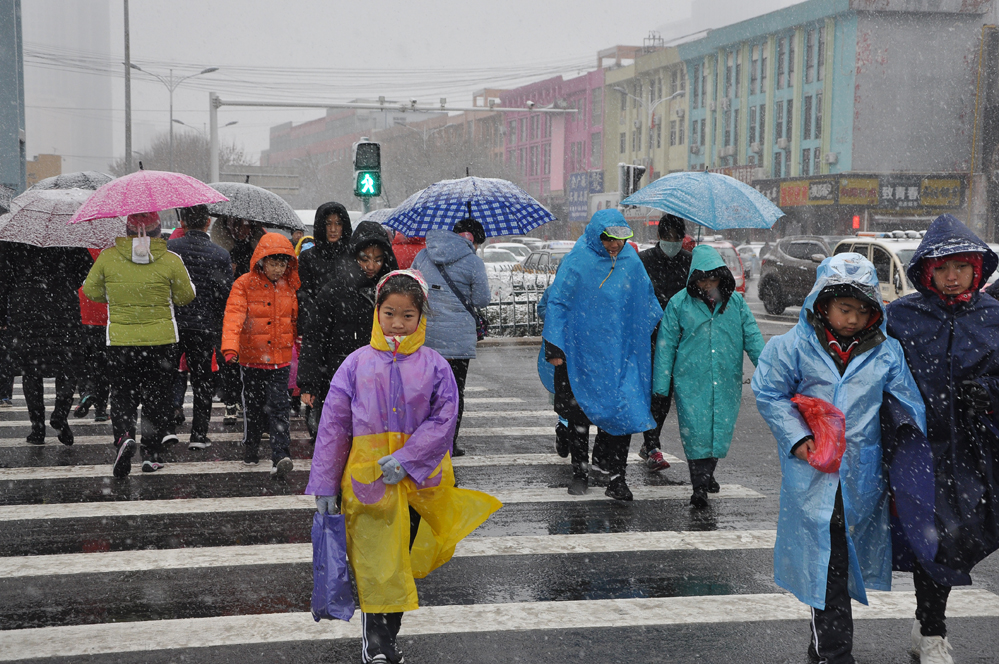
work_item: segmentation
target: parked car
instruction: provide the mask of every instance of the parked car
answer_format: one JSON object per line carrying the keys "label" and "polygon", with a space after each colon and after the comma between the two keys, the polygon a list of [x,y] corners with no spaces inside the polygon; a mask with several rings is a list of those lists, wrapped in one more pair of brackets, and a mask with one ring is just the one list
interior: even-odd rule
{"label": "parked car", "polygon": [[[882,300],[887,303],[916,291],[915,286],[907,279],[906,270],[921,240],[922,232],[912,231],[894,231],[879,233],[863,232],[840,241],[835,247],[834,254],[849,252],[859,253],[872,261],[877,272]],[[989,244],[993,251],[999,252],[999,245]],[[993,274],[988,283],[993,283],[998,275]],[[983,289],[989,284],[982,284]]]}
{"label": "parked car", "polygon": [[501,248],[488,247],[482,253],[482,258],[485,264],[489,265],[494,264],[500,264],[515,265],[521,263],[517,255],[507,249]]}
{"label": "parked car", "polygon": [[764,246],[763,242],[755,242],[753,243],[747,243],[740,246],[736,249],[742,261],[744,267],[746,281],[750,280],[754,276],[759,276],[761,268],[761,260],[760,253]]}
{"label": "parked car", "polygon": [[529,290],[545,289],[551,283],[559,263],[569,253],[571,247],[563,247],[533,251],[525,260],[512,268],[515,284]]}
{"label": "parked car", "polygon": [[820,236],[788,236],[771,245],[770,250],[762,259],[758,292],[766,311],[773,315],[779,315],[789,306],[799,306],[803,304],[815,281],[817,268],[820,262],[833,253],[826,239]]}
{"label": "parked car", "polygon": [[490,244],[484,246],[481,250],[482,253],[493,250],[504,250],[514,255],[517,262],[523,261],[531,253],[531,249],[525,245],[519,243],[505,242],[499,242]]}
{"label": "parked car", "polygon": [[546,243],[542,239],[523,236],[504,236],[502,240],[503,243],[514,243],[523,245],[532,250],[540,248]]}

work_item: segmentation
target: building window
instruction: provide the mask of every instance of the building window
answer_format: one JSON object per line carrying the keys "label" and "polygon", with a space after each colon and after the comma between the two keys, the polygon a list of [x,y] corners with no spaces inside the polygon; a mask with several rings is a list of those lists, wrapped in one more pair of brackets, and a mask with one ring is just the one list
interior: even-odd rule
{"label": "building window", "polygon": [[593,125],[600,125],[602,122],[602,108],[603,104],[602,97],[602,88],[596,88],[592,90],[591,113],[591,121]]}
{"label": "building window", "polygon": [[623,116],[627,109],[627,104],[628,98],[626,92],[622,90],[620,93],[620,109]]}
{"label": "building window", "polygon": [[518,165],[521,175],[525,174],[527,165],[526,154],[526,148],[520,148],[518,157],[519,161]]}
{"label": "building window", "polygon": [[741,92],[742,50],[741,48],[736,52],[735,73],[735,97],[741,97]]}
{"label": "building window", "polygon": [[821,159],[820,148],[817,147],[813,149],[813,174],[818,175],[821,171]]}
{"label": "building window", "polygon": [[572,143],[570,146],[569,173],[576,172],[576,167],[577,157],[576,150],[577,146],[576,143]]}
{"label": "building window", "polygon": [[662,84],[660,79],[650,79],[649,92],[649,105],[653,104],[657,99],[661,98]]}
{"label": "building window", "polygon": [[815,110],[814,133],[814,138],[818,140],[822,137],[822,92],[817,92],[815,96]]}
{"label": "building window", "polygon": [[724,146],[727,147],[732,145],[732,135],[731,131],[732,117],[732,111],[725,111],[723,114],[723,120]]}
{"label": "building window", "polygon": [[732,51],[728,51],[726,55],[726,63],[724,85],[725,83],[724,96],[727,98],[731,98],[732,94],[733,74],[734,58],[734,54]]}
{"label": "building window", "polygon": [[641,81],[637,81],[634,86],[634,99],[632,104],[633,108],[640,108],[639,104],[643,96],[643,84]]}
{"label": "building window", "polygon": [[817,47],[816,51],[817,69],[816,80],[821,81],[824,79],[825,42],[824,34],[825,32],[824,28],[819,28],[817,36]]}
{"label": "building window", "polygon": [[535,145],[530,147],[530,153],[529,176],[537,176],[539,173],[539,146]]}
{"label": "building window", "polygon": [[761,94],[766,92],[766,83],[768,75],[768,64],[767,49],[766,45],[760,45],[760,84],[759,91]]}
{"label": "building window", "polygon": [[696,64],[693,68],[693,76],[691,85],[692,99],[692,108],[699,108],[699,92],[700,70],[700,66]]}
{"label": "building window", "polygon": [[677,133],[677,123],[674,119],[674,121],[670,121],[669,144],[671,147],[676,145]]}
{"label": "building window", "polygon": [[508,134],[507,138],[508,144],[512,145],[516,143],[517,125],[517,121],[510,121],[508,124]]}
{"label": "building window", "polygon": [[633,151],[637,152],[642,150],[642,127],[640,123],[639,125],[635,130],[633,134]]}
{"label": "building window", "polygon": [[514,166],[515,162],[515,150],[508,150],[506,154],[506,160],[508,165]]}
{"label": "building window", "polygon": [[816,29],[810,29],[806,32],[805,43],[805,83],[812,83],[814,80],[815,68],[814,47]]}
{"label": "building window", "polygon": [[543,175],[550,175],[551,171],[551,144],[546,142],[543,146]]}
{"label": "building window", "polygon": [[810,95],[804,97],[803,116],[803,140],[811,140],[812,122],[812,105],[813,99]]}
{"label": "building window", "polygon": [[686,91],[687,86],[686,83],[686,70],[683,66],[679,70],[679,87],[681,91]]}
{"label": "building window", "polygon": [[707,85],[707,68],[706,64],[702,64],[701,71],[701,88],[700,107],[705,109],[706,105]]}
{"label": "building window", "polygon": [[782,168],[783,152],[779,151],[774,153],[773,168],[773,177],[780,178],[782,175]]}
{"label": "building window", "polygon": [[786,122],[785,135],[788,140],[793,140],[793,135],[792,123],[793,117],[793,100],[788,99],[786,103]]}
{"label": "building window", "polygon": [[757,130],[756,124],[757,122],[757,107],[751,106],[749,109],[748,134],[748,143],[752,144],[756,142]]}
{"label": "building window", "polygon": [[765,141],[766,113],[766,106],[762,104],[757,108],[759,108],[758,129],[758,141],[762,143]]}
{"label": "building window", "polygon": [[626,152],[626,133],[623,131],[620,135],[620,153],[623,154]]}
{"label": "building window", "polygon": [[732,128],[733,140],[732,144],[738,148],[739,144],[739,134],[740,114],[739,109],[732,110],[733,120],[733,130]]}
{"label": "building window", "polygon": [[661,118],[658,118],[655,125],[656,131],[656,149],[661,148],[662,144],[662,126],[663,122]]}
{"label": "building window", "polygon": [[702,146],[706,145],[706,119],[700,119],[700,130],[699,134],[700,142],[699,144]]}
{"label": "building window", "polygon": [[530,140],[537,140],[539,136],[540,115],[535,115],[530,118]]}
{"label": "building window", "polygon": [[775,103],[775,138],[779,139],[784,137],[783,129],[784,103],[781,101]]}
{"label": "building window", "polygon": [[751,51],[751,60],[750,85],[749,94],[753,95],[757,94],[759,73],[758,74],[759,62],[759,55],[760,49],[759,45],[753,45]]}
{"label": "building window", "polygon": [[811,155],[811,149],[806,148],[802,151],[801,174],[802,176],[806,176],[810,175]]}
{"label": "building window", "polygon": [[590,161],[593,168],[602,167],[602,134],[596,133],[591,135],[590,150]]}
{"label": "building window", "polygon": [[788,57],[787,72],[788,70],[787,86],[790,88],[794,86],[794,73],[795,51],[795,45],[796,37],[793,35],[788,38]]}
{"label": "building window", "polygon": [[777,42],[777,80],[776,89],[781,91],[785,86],[786,45],[786,38],[781,37]]}
{"label": "building window", "polygon": [[670,95],[674,94],[678,91],[679,77],[679,69],[673,69],[670,74]]}
{"label": "building window", "polygon": [[685,124],[681,120],[678,124],[678,144],[683,145],[685,141]]}
{"label": "building window", "polygon": [[527,142],[527,119],[521,117],[519,127],[519,142]]}

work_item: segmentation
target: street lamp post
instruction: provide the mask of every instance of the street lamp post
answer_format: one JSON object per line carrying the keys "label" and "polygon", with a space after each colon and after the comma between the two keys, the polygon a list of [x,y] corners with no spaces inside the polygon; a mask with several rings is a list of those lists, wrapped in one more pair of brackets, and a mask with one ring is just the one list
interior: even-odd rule
{"label": "street lamp post", "polygon": [[170,119],[169,128],[169,170],[174,171],[173,129],[174,120],[173,117],[173,91],[184,81],[193,77],[218,71],[219,67],[210,67],[190,75],[179,78],[175,80],[172,67],[169,71],[169,77],[168,79],[149,71],[143,69],[134,63],[130,63],[130,67],[136,70],[141,71],[154,77],[166,86],[169,92],[169,115]]}
{"label": "street lamp post", "polygon": [[611,88],[629,97],[638,101],[647,111],[647,126],[649,127],[648,144],[648,167],[652,167],[652,135],[651,131],[653,114],[657,106],[664,102],[670,101],[678,97],[685,96],[685,90],[680,90],[664,98],[658,100],[650,106],[641,98],[627,92],[627,90],[621,87]]}

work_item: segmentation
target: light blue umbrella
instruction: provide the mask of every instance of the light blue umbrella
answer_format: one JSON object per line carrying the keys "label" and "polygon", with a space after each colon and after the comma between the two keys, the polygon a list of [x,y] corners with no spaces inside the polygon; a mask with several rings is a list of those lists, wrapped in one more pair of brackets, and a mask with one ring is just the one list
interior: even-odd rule
{"label": "light blue umbrella", "polygon": [[662,210],[714,230],[758,228],[769,229],[784,213],[757,190],[742,182],[726,175],[707,172],[680,172],[667,175],[655,181],[622,201],[623,205],[643,206]]}
{"label": "light blue umbrella", "polygon": [[525,234],[543,224],[555,219],[554,215],[521,188],[506,180],[489,178],[468,177],[438,182],[409,197],[398,206],[384,224],[408,237],[425,237],[429,230],[451,230],[458,221],[471,216],[481,223],[487,237]]}

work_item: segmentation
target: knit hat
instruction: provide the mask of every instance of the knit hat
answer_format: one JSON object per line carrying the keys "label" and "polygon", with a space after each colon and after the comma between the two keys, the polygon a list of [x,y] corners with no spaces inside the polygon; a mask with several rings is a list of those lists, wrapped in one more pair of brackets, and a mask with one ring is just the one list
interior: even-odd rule
{"label": "knit hat", "polygon": [[142,213],[132,214],[127,217],[126,228],[126,232],[132,234],[139,234],[142,229],[147,236],[157,236],[160,232],[160,218],[157,212]]}

